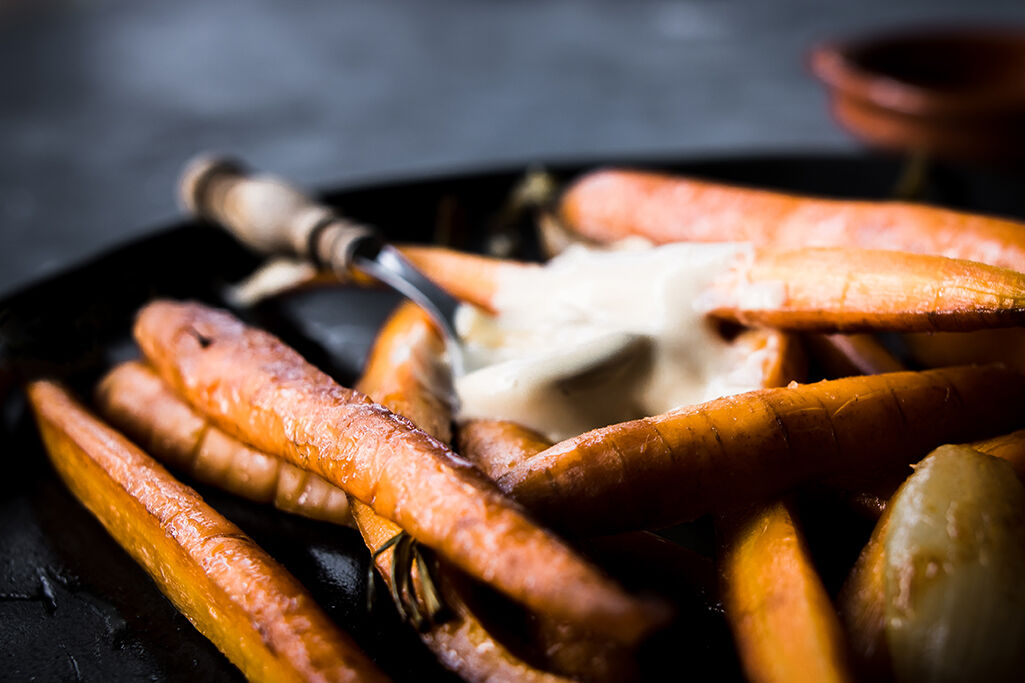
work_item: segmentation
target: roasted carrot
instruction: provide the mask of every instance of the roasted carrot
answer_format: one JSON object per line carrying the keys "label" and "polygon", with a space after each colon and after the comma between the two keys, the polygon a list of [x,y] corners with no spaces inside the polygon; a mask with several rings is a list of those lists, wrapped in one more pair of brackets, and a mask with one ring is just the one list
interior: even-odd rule
{"label": "roasted carrot", "polygon": [[[464,599],[459,584],[447,569],[443,568],[437,572],[438,590],[449,615],[448,619],[429,626],[420,633],[421,638],[443,665],[468,681],[524,681],[528,683],[554,683],[568,679],[536,668],[518,658],[490,633]],[[387,581],[391,571],[392,556],[390,552],[376,552],[402,532],[402,528],[374,513],[369,507],[353,498],[352,507],[356,523],[368,547],[374,554],[374,561],[379,573]]]}
{"label": "roasted carrot", "polygon": [[713,286],[714,295],[708,304],[710,314],[750,325],[766,325],[785,329],[817,331],[860,331],[881,329],[899,331],[964,330],[1021,325],[1025,311],[1025,275],[1014,271],[957,259],[889,251],[830,248],[805,248],[790,251],[758,250],[753,260]]}
{"label": "roasted carrot", "polygon": [[905,366],[871,334],[813,334],[806,337],[806,341],[816,359],[829,378],[835,378],[866,374],[877,374],[905,370]]}
{"label": "roasted carrot", "polygon": [[512,421],[493,419],[473,419],[460,425],[458,431],[458,452],[471,461],[491,479],[496,479],[508,472],[514,466],[550,447],[552,443],[539,434]]}
{"label": "roasted carrot", "polygon": [[[744,669],[751,681],[842,681],[851,679],[846,657],[846,649],[838,619],[810,560],[803,537],[794,521],[791,507],[784,502],[754,504],[719,516],[716,526],[719,543],[718,560],[724,612],[733,632]],[[794,347],[780,344],[762,376],[763,387],[778,387],[804,376],[790,357],[795,353]],[[752,336],[765,331],[751,331],[746,334]],[[787,342],[791,338],[780,335]]]}
{"label": "roasted carrot", "polygon": [[600,429],[563,442],[531,458],[497,480],[500,487],[543,518],[564,528],[593,532],[654,528],[779,494],[791,486],[819,477],[849,471],[867,471],[911,461],[937,445],[998,434],[1021,424],[1025,400],[1025,376],[995,365],[855,377],[784,388],[759,390]]}
{"label": "roasted carrot", "polygon": [[722,592],[725,612],[733,630],[742,663],[749,679],[757,682],[824,681],[853,681],[847,660],[846,646],[838,618],[813,566],[804,541],[794,521],[790,507],[782,502],[732,514],[720,520],[718,527],[724,549],[720,562]]}
{"label": "roasted carrot", "polygon": [[828,200],[737,187],[660,174],[607,168],[584,175],[565,191],[558,210],[559,221],[568,229],[598,242],[610,242],[630,236],[642,236],[656,243],[680,241],[743,241],[765,246],[788,248],[819,246],[895,250],[971,260],[1025,272],[1025,225],[1011,221],[904,202]]}
{"label": "roasted carrot", "polygon": [[[408,417],[438,438],[447,437],[450,430],[449,378],[444,374],[444,343],[429,317],[416,306],[406,302],[384,323],[356,388],[391,409]],[[430,624],[420,636],[444,664],[468,680],[562,680],[559,676],[539,669],[518,658],[493,636],[466,602],[460,581],[441,563],[437,575],[438,588],[452,618],[439,624]],[[605,641],[600,652],[594,649],[592,640],[584,638],[567,626],[539,615],[534,619],[548,639],[543,658],[553,662],[555,672],[589,673],[588,679],[610,679],[606,674],[609,670],[622,673],[623,667],[616,667],[606,652],[618,649]],[[373,554],[379,572],[386,582],[390,582],[393,553],[377,551],[402,532],[401,528],[376,514],[366,505],[353,501],[358,527]]]}
{"label": "roasted carrot", "polygon": [[451,404],[454,394],[450,368],[446,362],[445,342],[422,309],[412,304],[405,304],[398,307],[382,327],[368,357],[357,389],[390,410],[409,419],[421,429],[441,442],[448,443],[451,439]]}
{"label": "roasted carrot", "polygon": [[[1025,275],[1007,269],[937,256],[884,251],[831,248],[805,248],[786,251],[767,249],[741,254],[732,268],[726,270],[696,304],[712,316],[750,325],[765,325],[782,329],[824,332],[878,330],[906,331],[967,330],[1017,325],[1025,322]],[[513,288],[539,274],[541,266],[462,253],[436,247],[414,247],[404,252],[425,274],[456,297],[493,311],[496,294],[503,288]]]}
{"label": "roasted carrot", "polygon": [[146,571],[179,610],[251,680],[277,681],[322,680],[386,680],[351,640],[326,617],[298,582],[233,524],[214,511],[191,489],[178,482],[162,467],[119,434],[92,416],[59,385],[39,380],[28,386],[28,393],[43,440],[55,469],[75,496]]}
{"label": "roasted carrot", "polygon": [[250,448],[218,429],[175,394],[152,369],[135,360],[118,365],[100,381],[95,396],[99,412],[116,427],[164,463],[195,477],[199,481],[216,486],[256,502],[271,502],[279,509],[314,519],[340,524],[351,524],[352,519],[346,494],[320,477],[281,460]]}
{"label": "roasted carrot", "polygon": [[[462,423],[458,430],[458,452],[476,465],[491,479],[496,479],[507,473],[514,467],[553,445],[547,438],[513,421],[497,419],[473,419]],[[761,329],[744,331],[734,341],[737,355],[749,359],[759,359],[761,364],[756,370],[761,386],[781,386],[796,378],[804,378],[805,360],[799,343],[793,336],[773,330]]]}
{"label": "roasted carrot", "polygon": [[360,500],[459,567],[529,607],[625,641],[639,638],[663,618],[661,607],[628,596],[601,573],[583,562],[555,536],[535,525],[522,509],[508,500],[474,467],[414,425],[358,392],[341,387],[271,335],[248,327],[228,314],[196,304],[156,301],[141,310],[134,333],[146,357],[178,392],[222,428],[254,447],[317,473]]}

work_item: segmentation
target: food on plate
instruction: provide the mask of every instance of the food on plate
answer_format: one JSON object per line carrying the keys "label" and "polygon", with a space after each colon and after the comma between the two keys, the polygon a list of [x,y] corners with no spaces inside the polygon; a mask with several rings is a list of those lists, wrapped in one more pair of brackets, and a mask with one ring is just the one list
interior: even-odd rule
{"label": "food on plate", "polygon": [[889,662],[897,681],[1018,680],[1025,665],[1025,654],[1020,645],[1025,636],[1025,587],[1020,580],[1025,567],[1025,490],[1008,463],[964,446],[942,446],[922,461],[890,502],[887,511],[849,579],[842,602],[856,654],[882,671]]}
{"label": "food on plate", "polygon": [[791,506],[778,502],[729,513],[718,524],[723,550],[719,560],[724,609],[735,636],[738,651],[748,678],[759,683],[799,681],[854,681],[847,659],[846,642],[836,612],[816,572],[802,535],[795,521]]}
{"label": "food on plate", "polygon": [[460,424],[457,433],[458,452],[472,462],[492,480],[496,479],[506,473],[509,469],[530,457],[550,447],[553,443],[536,432],[510,420],[486,419],[470,419]]}
{"label": "food on plate", "polygon": [[606,533],[663,526],[775,494],[815,478],[851,471],[871,471],[905,462],[939,445],[994,435],[1019,426],[1025,402],[1025,376],[998,366],[980,366],[882,374],[755,391],[719,399],[657,416],[604,427],[562,442],[528,459],[497,480],[498,486],[549,522],[574,531]]}
{"label": "food on plate", "polygon": [[114,368],[100,382],[95,393],[98,410],[110,423],[159,460],[200,480],[256,502],[270,502],[283,511],[338,524],[352,524],[352,519],[346,494],[317,475],[249,447],[221,431],[174,393],[152,369],[137,361],[129,361]]}
{"label": "food on plate", "polygon": [[[483,257],[439,247],[405,246],[400,249],[425,274],[464,302],[457,315],[460,364],[426,313],[407,301],[382,326],[355,391],[342,387],[271,335],[203,304],[155,301],[140,311],[134,331],[146,361],[120,364],[100,381],[95,400],[108,419],[159,458],[204,482],[311,517],[356,525],[397,611],[444,666],[469,681],[618,681],[639,678],[670,638],[674,655],[734,644],[746,677],[756,681],[799,680],[1009,678],[1025,663],[1014,645],[1025,637],[1025,593],[1015,582],[1025,567],[1025,455],[1025,225],[905,203],[820,200],[611,169],[584,175],[541,220],[543,243],[554,256],[544,265]],[[251,677],[280,679],[379,675],[283,570],[147,456],[92,417],[57,385],[39,381],[28,388],[42,432],[60,476],[198,626]],[[867,536],[824,521],[849,548],[849,559],[819,574],[820,544],[812,517],[796,518],[806,493],[850,502],[877,523],[834,608],[829,597]],[[310,284],[369,283],[308,265],[276,263],[225,295],[239,307]],[[906,353],[890,352],[874,334],[905,333]],[[534,519],[572,535],[562,539]],[[841,504],[822,514],[850,514]],[[241,568],[213,557],[240,558]]]}
{"label": "food on plate", "polygon": [[469,463],[455,455],[444,444],[358,392],[340,386],[270,334],[249,327],[224,312],[193,303],[157,301],[146,306],[136,319],[135,336],[147,359],[170,385],[223,429],[256,448],[318,473],[465,571],[533,609],[626,642],[638,639],[665,618],[662,606],[629,596],[594,567],[586,563],[551,533],[539,527]]}
{"label": "food on plate", "polygon": [[[430,579],[435,596],[425,599],[424,582],[425,563],[417,564],[417,582],[404,588],[415,595],[400,595],[402,578],[395,574],[397,546],[393,543],[403,532],[401,527],[377,515],[366,504],[353,500],[357,525],[373,555],[378,571],[401,608],[414,615],[425,615],[419,627],[421,637],[444,665],[470,681],[502,680],[543,681],[566,680],[561,676],[569,670],[590,680],[610,680],[605,674],[611,666],[609,653],[620,652],[613,644],[602,640],[600,650],[589,646],[593,642],[559,622],[536,614],[535,619],[555,643],[555,652],[564,656],[555,657],[553,671],[542,670],[516,656],[491,633],[471,606],[473,588],[465,578],[458,577],[444,561],[439,561]],[[383,324],[356,389],[428,430],[434,436],[447,440],[451,422],[451,378],[438,371],[446,367],[444,341],[425,312],[410,303],[404,303]],[[579,653],[583,649],[588,656],[567,661],[566,652]],[[544,659],[552,660],[547,647]],[[614,670],[622,674],[624,666]]]}
{"label": "food on plate", "polygon": [[856,201],[802,197],[764,190],[748,189],[664,174],[620,169],[604,169],[585,174],[565,191],[557,209],[557,220],[568,230],[596,242],[609,243],[637,235],[658,244],[679,241],[742,241],[779,248],[832,247],[893,250],[965,259],[1025,272],[1025,226],[1017,222],[922,205],[890,201]]}
{"label": "food on plate", "polygon": [[[497,314],[489,315],[470,305],[460,308],[455,323],[463,342],[466,373],[455,382],[461,402],[459,421],[494,418],[509,419],[556,442],[600,426],[664,412],[672,408],[763,386],[766,365],[795,350],[788,337],[777,331],[752,331],[727,339],[695,303],[705,292],[708,281],[735,259],[738,245],[703,245],[695,251],[681,244],[661,250],[633,249],[616,252],[568,251],[544,267],[523,266],[517,271],[508,271],[509,263],[496,264],[507,274],[490,303]],[[475,274],[447,268],[448,282]]]}
{"label": "food on plate", "polygon": [[616,251],[569,249],[554,260],[555,268],[459,253],[437,247],[409,247],[403,251],[425,274],[455,296],[490,311],[502,312],[502,305],[525,288],[552,286],[569,271],[589,253],[593,269],[634,266],[633,276],[655,276],[659,260],[677,263],[676,275],[697,271],[685,286],[694,298],[693,307],[702,314],[745,324],[765,325],[783,329],[823,332],[880,330],[901,331],[973,330],[1020,325],[1025,319],[1025,275],[1011,270],[963,260],[913,253],[838,248],[754,249],[743,243],[679,243],[651,249]]}
{"label": "food on plate", "polygon": [[196,492],[175,480],[167,471],[122,436],[90,414],[58,384],[38,380],[27,387],[28,396],[53,467],[75,496],[155,581],[160,589],[203,635],[210,639],[251,681],[331,680],[336,681],[372,681],[387,680],[357,646],[324,614],[300,584],[237,527],[208,506]]}

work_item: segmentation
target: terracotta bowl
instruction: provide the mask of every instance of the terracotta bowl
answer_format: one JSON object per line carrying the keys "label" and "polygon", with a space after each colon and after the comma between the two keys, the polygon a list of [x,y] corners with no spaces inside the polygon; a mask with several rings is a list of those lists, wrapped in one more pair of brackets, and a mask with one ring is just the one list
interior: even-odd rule
{"label": "terracotta bowl", "polygon": [[1025,27],[1018,29],[956,29],[926,30],[826,43],[815,48],[811,55],[812,70],[830,89],[830,106],[836,119],[856,136],[873,146],[904,152],[923,152],[942,157],[994,160],[1021,160],[1025,155]]}

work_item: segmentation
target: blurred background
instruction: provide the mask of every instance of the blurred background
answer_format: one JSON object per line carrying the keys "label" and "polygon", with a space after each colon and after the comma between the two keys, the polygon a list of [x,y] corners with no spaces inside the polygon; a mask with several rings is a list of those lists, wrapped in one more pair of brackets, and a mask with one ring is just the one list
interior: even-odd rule
{"label": "blurred background", "polygon": [[316,187],[548,160],[607,160],[623,157],[688,158],[807,152],[861,153],[861,146],[834,123],[827,108],[825,88],[809,73],[808,52],[819,40],[911,25],[1025,25],[1025,4],[1020,0],[829,0],[634,0],[630,2],[566,0],[481,1],[465,0],[302,1],[0,0],[0,293],[42,277],[113,244],[172,222],[177,212],[173,185],[184,161],[200,150],[238,153],[253,164]]}

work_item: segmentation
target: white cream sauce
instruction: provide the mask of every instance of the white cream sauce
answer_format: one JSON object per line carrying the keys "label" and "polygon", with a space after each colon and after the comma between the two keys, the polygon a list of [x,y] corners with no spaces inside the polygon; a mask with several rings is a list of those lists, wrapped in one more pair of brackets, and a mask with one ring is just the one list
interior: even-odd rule
{"label": "white cream sauce", "polygon": [[467,372],[455,382],[461,405],[459,419],[496,418],[516,421],[558,441],[597,427],[649,415],[759,387],[760,373],[749,363],[745,363],[704,317],[710,305],[708,287],[716,277],[751,258],[752,248],[746,244],[687,244],[653,247],[633,244],[622,249],[598,251],[575,245],[542,267],[513,271],[501,281],[493,304],[498,314],[493,316],[467,305],[457,315],[457,329],[463,341]]}

